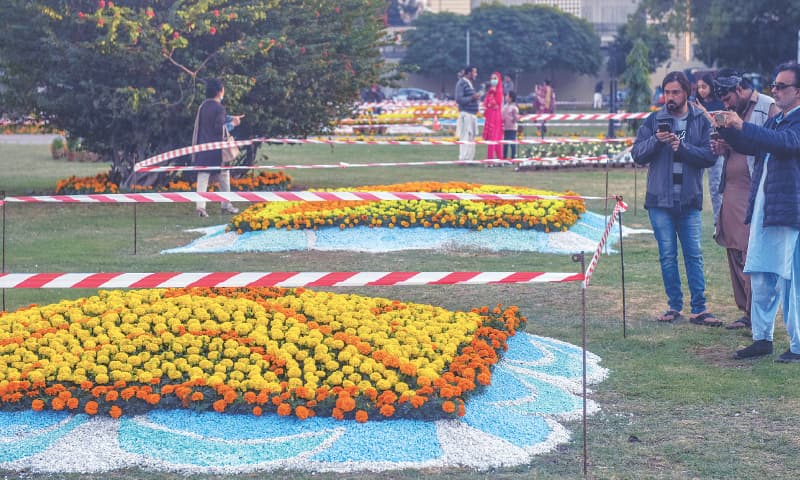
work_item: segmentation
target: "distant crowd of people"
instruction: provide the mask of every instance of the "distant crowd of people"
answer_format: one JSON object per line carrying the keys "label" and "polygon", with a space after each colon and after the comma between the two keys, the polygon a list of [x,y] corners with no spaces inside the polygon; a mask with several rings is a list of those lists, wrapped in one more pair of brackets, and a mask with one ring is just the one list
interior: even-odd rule
{"label": "distant crowd of people", "polygon": [[692,85],[683,72],[668,72],[661,85],[665,104],[646,118],[638,131],[631,153],[635,163],[649,166],[645,202],[657,243],[663,284],[667,299],[667,310],[656,318],[661,322],[676,322],[683,319],[684,302],[678,263],[678,247],[682,253],[689,292],[689,323],[706,326],[720,326],[724,323],[708,309],[705,293],[706,284],[701,239],[702,234],[703,174],[708,169],[715,227],[714,239],[726,250],[734,300],[742,316],[725,327],[731,329],[750,328],[753,343],[734,352],[736,359],[756,358],[772,354],[774,325],[779,307],[782,311],[790,348],[776,358],[777,362],[791,363],[800,362],[800,65],[792,62],[779,65],[771,89],[773,97],[758,92],[746,78],[734,70],[722,68],[716,76],[706,75],[698,80],[694,99]]}
{"label": "distant crowd of people", "polygon": [[[474,141],[478,134],[478,124],[477,117],[482,101],[483,107],[484,127],[482,135],[483,140],[494,140],[500,143],[487,145],[487,159],[514,158],[517,152],[516,144],[511,141],[517,141],[519,129],[519,109],[513,80],[510,75],[503,75],[499,72],[493,72],[487,85],[483,84],[477,85],[478,69],[472,64],[458,72],[458,80],[455,87],[455,99],[459,111],[456,126],[456,135],[460,142],[459,160],[474,160],[475,154]],[[536,85],[534,91],[534,110],[538,113],[554,113],[556,106],[556,94],[550,80],[545,80],[544,84]],[[544,121],[540,127],[543,136],[547,128]]]}

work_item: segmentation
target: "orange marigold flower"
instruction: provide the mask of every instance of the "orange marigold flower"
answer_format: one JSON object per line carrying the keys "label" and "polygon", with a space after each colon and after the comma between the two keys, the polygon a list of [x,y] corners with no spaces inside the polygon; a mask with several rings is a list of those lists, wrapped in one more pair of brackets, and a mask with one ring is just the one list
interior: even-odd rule
{"label": "orange marigold flower", "polygon": [[72,397],[67,400],[66,404],[69,409],[73,410],[79,407],[79,399],[74,397]]}
{"label": "orange marigold flower", "polygon": [[410,402],[413,408],[420,408],[427,401],[427,397],[419,395],[413,395],[415,396],[411,397]]}
{"label": "orange marigold flower", "polygon": [[367,422],[368,418],[368,413],[364,410],[358,410],[355,415],[355,420],[360,423],[364,423]]}
{"label": "orange marigold flower", "polygon": [[332,412],[332,417],[336,419],[337,420],[343,420],[344,416],[344,415],[341,409],[333,407]]}
{"label": "orange marigold flower", "polygon": [[224,412],[225,408],[226,408],[227,404],[224,400],[221,399],[216,401],[213,404],[213,408],[216,412],[220,413]]}
{"label": "orange marigold flower", "polygon": [[291,414],[292,412],[292,406],[287,403],[280,403],[282,404],[278,405],[277,410],[278,415],[283,416],[287,416]]}
{"label": "orange marigold flower", "polygon": [[35,411],[41,411],[43,410],[45,406],[45,402],[43,400],[39,399],[34,399],[31,404],[31,408]]}
{"label": "orange marigold flower", "polygon": [[356,403],[354,399],[348,395],[342,395],[337,399],[336,403],[336,407],[340,409],[344,412],[349,412],[355,409]]}
{"label": "orange marigold flower", "polygon": [[443,411],[449,414],[451,414],[455,412],[456,408],[455,404],[453,402],[448,400],[442,403],[442,407],[441,407]]}
{"label": "orange marigold flower", "polygon": [[196,391],[198,392],[193,392],[191,396],[191,400],[197,402],[204,400],[204,395],[202,392]]}
{"label": "orange marigold flower", "polygon": [[66,401],[65,402],[72,396],[70,391],[66,390],[64,391],[59,392],[58,397],[59,398],[62,400]]}
{"label": "orange marigold flower", "polygon": [[295,414],[299,419],[303,420],[307,419],[310,415],[310,410],[307,408],[301,405],[302,406],[297,406],[295,409]]}
{"label": "orange marigold flower", "polygon": [[255,406],[252,410],[253,415],[257,416],[261,416],[263,412],[261,407],[259,406]]}
{"label": "orange marigold flower", "polygon": [[64,409],[65,407],[65,401],[58,397],[54,397],[51,401],[51,406],[53,410],[59,411]]}
{"label": "orange marigold flower", "polygon": [[85,413],[89,415],[96,415],[98,412],[98,408],[99,406],[97,402],[93,400],[90,400],[85,404],[84,409]]}
{"label": "orange marigold flower", "polygon": [[146,396],[146,402],[151,405],[155,405],[159,403],[161,398],[161,396],[157,393],[153,393]]}
{"label": "orange marigold flower", "polygon": [[255,393],[251,391],[248,391],[244,393],[243,397],[245,401],[249,404],[252,404],[256,402],[257,397]]}
{"label": "orange marigold flower", "polygon": [[120,418],[122,414],[122,410],[119,406],[115,405],[110,408],[109,413],[109,414],[112,418],[116,419]]}
{"label": "orange marigold flower", "polygon": [[120,393],[115,390],[111,390],[106,393],[105,398],[106,401],[111,402],[115,401],[119,398],[119,394]]}
{"label": "orange marigold flower", "polygon": [[395,410],[395,407],[391,405],[383,405],[380,409],[380,414],[386,417],[390,417],[394,414]]}

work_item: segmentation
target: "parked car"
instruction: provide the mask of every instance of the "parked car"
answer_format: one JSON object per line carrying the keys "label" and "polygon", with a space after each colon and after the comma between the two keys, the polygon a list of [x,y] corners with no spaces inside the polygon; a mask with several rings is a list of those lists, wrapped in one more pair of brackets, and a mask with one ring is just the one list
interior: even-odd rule
{"label": "parked car", "polygon": [[434,100],[437,95],[433,92],[417,88],[401,88],[393,92],[390,98],[396,101],[405,101]]}

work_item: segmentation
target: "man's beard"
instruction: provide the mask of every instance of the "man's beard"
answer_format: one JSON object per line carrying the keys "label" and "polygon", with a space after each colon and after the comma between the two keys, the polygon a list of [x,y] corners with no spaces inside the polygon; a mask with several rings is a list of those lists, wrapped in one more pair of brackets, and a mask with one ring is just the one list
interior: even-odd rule
{"label": "man's beard", "polygon": [[670,112],[678,111],[682,109],[685,104],[685,101],[684,103],[679,105],[673,101],[669,101],[666,105],[667,110]]}

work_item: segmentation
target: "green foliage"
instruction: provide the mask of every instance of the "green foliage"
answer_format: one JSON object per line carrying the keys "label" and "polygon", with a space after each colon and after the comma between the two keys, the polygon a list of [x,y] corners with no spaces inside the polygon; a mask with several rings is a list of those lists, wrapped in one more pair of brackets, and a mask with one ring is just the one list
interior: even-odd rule
{"label": "green foliage", "polygon": [[650,87],[649,72],[649,51],[648,47],[643,40],[637,39],[634,43],[632,49],[626,59],[626,67],[622,80],[628,90],[627,108],[633,112],[646,111],[649,107],[652,94]]}
{"label": "green foliage", "polygon": [[300,0],[268,0],[241,2],[214,0],[178,1],[120,0],[116,1],[8,0],[0,3],[0,15],[6,27],[0,31],[0,69],[5,71],[4,83],[9,87],[2,100],[7,106],[26,111],[41,111],[73,138],[82,138],[87,149],[105,156],[113,163],[112,175],[117,182],[129,172],[133,163],[154,154],[191,143],[194,114],[204,95],[203,79],[218,77],[226,82],[226,105],[231,113],[247,115],[235,135],[304,135],[318,131],[345,112],[360,90],[377,80],[383,69],[379,48],[384,34],[379,15],[384,3],[374,0],[345,0],[334,2],[307,2]]}
{"label": "green foliage", "polygon": [[451,75],[463,65],[466,59],[466,28],[470,31],[470,62],[486,73],[496,71],[507,73],[518,71],[535,71],[558,69],[584,74],[596,73],[602,63],[599,48],[600,40],[588,22],[551,7],[536,5],[528,5],[508,7],[497,4],[491,4],[474,9],[469,17],[465,17],[447,13],[422,15],[415,24],[417,31],[410,31],[406,37],[409,52],[402,63],[417,65],[422,73]]}
{"label": "green foliage", "polygon": [[759,2],[748,0],[711,0],[701,1],[677,0],[644,0],[640,6],[650,17],[663,19],[665,25],[673,32],[683,32],[689,25],[697,42],[695,54],[698,59],[709,65],[730,66],[767,75],[771,74],[779,63],[795,59],[797,54],[797,33],[800,22],[800,3],[796,0],[770,0]]}
{"label": "green foliage", "polygon": [[416,66],[419,72],[455,78],[454,73],[464,66],[466,58],[465,39],[468,17],[446,12],[441,14],[424,13],[417,18],[414,23],[415,28],[407,31],[405,35],[405,40],[409,46],[407,52],[401,61],[401,65]]}
{"label": "green foliage", "polygon": [[628,18],[627,22],[619,27],[610,48],[610,68],[617,73],[621,73],[636,40],[642,40],[648,48],[648,72],[653,72],[658,66],[667,61],[670,57],[672,46],[662,26],[655,24],[648,24],[643,12],[636,12]]}
{"label": "green foliage", "polygon": [[[628,111],[635,112],[647,111],[650,106],[651,94],[649,75],[650,70],[649,55],[649,49],[643,40],[637,39],[634,43],[632,49],[626,59],[626,68],[622,80],[628,90],[627,106]],[[631,121],[629,124],[630,131],[635,132],[638,128],[640,121]]]}

